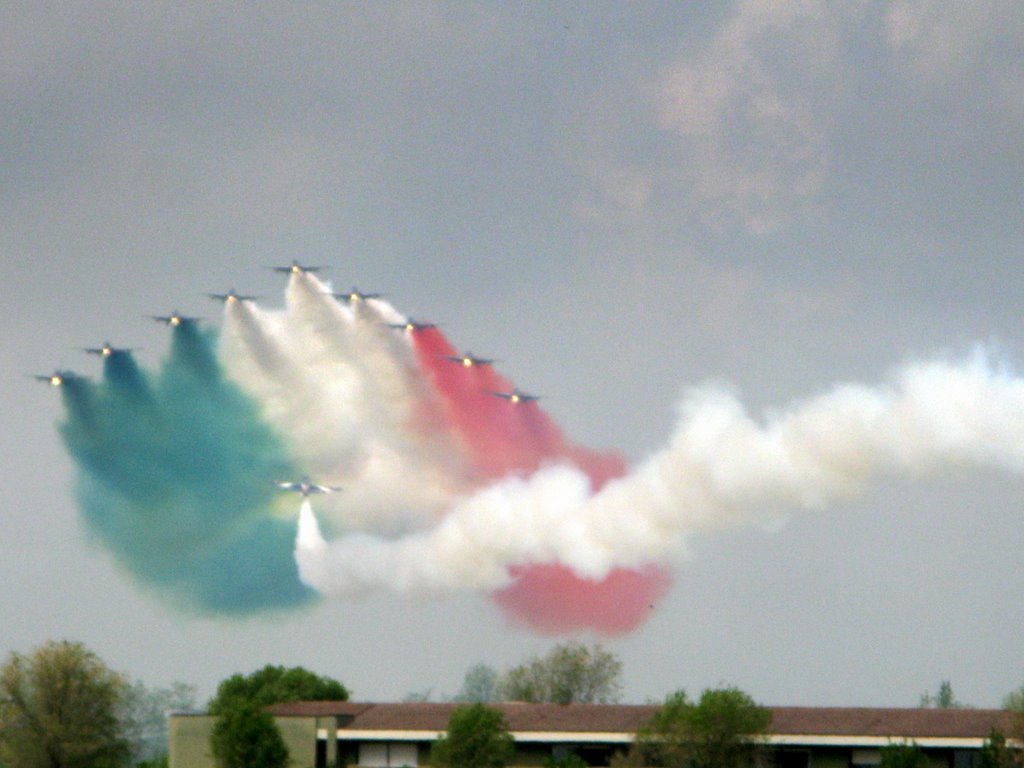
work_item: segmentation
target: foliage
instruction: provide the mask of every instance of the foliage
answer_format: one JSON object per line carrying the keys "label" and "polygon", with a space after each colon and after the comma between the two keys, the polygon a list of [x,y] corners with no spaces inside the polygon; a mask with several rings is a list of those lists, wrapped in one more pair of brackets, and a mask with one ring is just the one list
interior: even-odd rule
{"label": "foliage", "polygon": [[964,708],[968,706],[956,699],[950,681],[945,680],[940,683],[939,689],[936,694],[927,693],[921,694],[919,707],[923,708]]}
{"label": "foliage", "polygon": [[1024,685],[1022,687],[1012,692],[1005,697],[1002,703],[1003,708],[1020,714],[1024,715]]}
{"label": "foliage", "polygon": [[214,697],[208,705],[209,714],[217,716],[211,736],[211,748],[219,766],[223,768],[278,768],[288,763],[288,750],[273,717],[264,709],[272,704],[304,700],[347,700],[349,693],[343,684],[331,678],[320,676],[301,667],[286,668],[281,666],[268,665],[248,675],[236,674],[221,682]]}
{"label": "foliage", "polygon": [[320,676],[301,667],[286,668],[281,666],[268,665],[248,675],[236,674],[221,682],[214,697],[208,705],[209,714],[216,715],[247,702],[261,708],[283,702],[307,700],[326,700],[339,701],[348,699],[349,692],[342,683],[324,676]]}
{"label": "foliage", "polygon": [[195,687],[184,683],[174,682],[170,688],[147,688],[143,682],[137,681],[128,687],[119,707],[126,737],[131,747],[132,762],[141,766],[158,765],[161,757],[166,755],[168,748],[168,716],[173,712],[189,711],[195,708]]}
{"label": "foliage", "polygon": [[558,757],[551,755],[544,761],[543,768],[588,768],[588,764],[582,757],[572,752],[566,754]]}
{"label": "foliage", "polygon": [[927,759],[919,745],[912,742],[901,742],[889,744],[881,749],[881,757],[880,768],[927,768]]}
{"label": "foliage", "polygon": [[509,670],[498,680],[497,693],[504,700],[532,702],[575,703],[614,703],[620,699],[622,663],[615,655],[605,650],[598,644],[590,648],[575,641],[558,645],[545,657],[535,657],[527,663]]}
{"label": "foliage", "polygon": [[12,653],[0,671],[0,759],[22,768],[111,768],[127,765],[130,751],[119,716],[119,706],[128,686],[122,676],[108,668],[95,654],[80,643],[65,641],[49,641],[27,655]]}
{"label": "foliage", "polygon": [[693,704],[682,690],[669,695],[649,723],[639,730],[632,750],[618,763],[628,765],[657,765],[666,768],[688,768],[696,764],[704,768],[750,768],[758,763],[764,749],[763,735],[771,721],[771,712],[755,703],[749,695],[735,688],[703,690],[699,701]]}
{"label": "foliage", "polygon": [[261,706],[253,703],[236,703],[221,713],[214,725],[210,739],[212,751],[218,765],[224,768],[284,768],[288,763],[289,755],[287,747],[272,715]]}
{"label": "foliage", "polygon": [[502,768],[510,761],[514,753],[514,743],[502,713],[481,703],[458,706],[453,712],[448,723],[447,733],[434,742],[431,749],[430,764],[442,768]]}
{"label": "foliage", "polygon": [[999,731],[993,728],[988,738],[981,748],[979,760],[979,768],[1015,768],[1019,763],[1019,752],[1007,747],[1005,736]]}
{"label": "foliage", "polygon": [[497,698],[499,677],[497,672],[491,667],[485,664],[476,664],[466,672],[461,690],[454,699],[461,702],[476,703],[483,703],[493,701]]}

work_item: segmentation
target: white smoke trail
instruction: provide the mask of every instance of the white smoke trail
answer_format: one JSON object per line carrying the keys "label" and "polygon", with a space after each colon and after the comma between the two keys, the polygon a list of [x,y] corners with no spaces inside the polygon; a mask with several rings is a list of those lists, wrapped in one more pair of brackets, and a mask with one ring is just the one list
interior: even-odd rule
{"label": "white smoke trail", "polygon": [[326,542],[314,525],[301,527],[295,554],[302,579],[323,593],[346,594],[384,588],[401,592],[498,588],[507,583],[509,565],[561,562],[583,577],[600,579],[615,568],[670,562],[684,551],[688,535],[733,526],[767,524],[798,508],[813,509],[855,494],[882,473],[914,477],[954,465],[989,465],[1017,472],[1024,470],[1024,381],[999,371],[981,354],[961,365],[937,362],[907,366],[892,383],[873,388],[848,384],[756,423],[733,395],[711,387],[688,391],[679,408],[679,420],[668,445],[623,478],[608,483],[600,493],[590,496],[587,478],[571,467],[550,467],[527,479],[509,478],[455,503],[447,516],[432,528],[394,539],[362,533]]}
{"label": "white smoke trail", "polygon": [[333,523],[346,529],[372,528],[376,532],[394,534],[420,529],[436,520],[457,493],[465,492],[465,472],[461,453],[450,435],[416,429],[417,413],[431,407],[429,389],[415,376],[415,361],[408,343],[385,323],[399,321],[400,315],[385,302],[361,302],[354,312],[330,295],[329,288],[307,272],[290,276],[284,311],[265,311],[251,302],[228,302],[219,347],[219,357],[228,375],[261,404],[263,417],[286,438],[301,468],[318,482],[345,486],[344,499],[325,498],[320,505]]}

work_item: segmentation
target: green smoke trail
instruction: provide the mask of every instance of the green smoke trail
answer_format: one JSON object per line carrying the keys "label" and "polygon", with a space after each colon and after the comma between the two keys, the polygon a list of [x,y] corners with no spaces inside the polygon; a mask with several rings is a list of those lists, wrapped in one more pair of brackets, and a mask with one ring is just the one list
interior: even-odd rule
{"label": "green smoke trail", "polygon": [[275,515],[276,490],[272,479],[294,475],[294,467],[281,440],[260,419],[257,406],[222,375],[213,350],[213,334],[202,332],[193,321],[174,326],[170,356],[155,377],[140,369],[129,352],[117,352],[105,358],[103,382],[96,384],[76,378],[62,387],[68,416],[60,429],[68,450],[80,467],[76,491],[89,530],[103,542],[127,570],[180,605],[199,611],[239,614],[302,605],[315,595],[299,581],[293,557],[295,522]]}

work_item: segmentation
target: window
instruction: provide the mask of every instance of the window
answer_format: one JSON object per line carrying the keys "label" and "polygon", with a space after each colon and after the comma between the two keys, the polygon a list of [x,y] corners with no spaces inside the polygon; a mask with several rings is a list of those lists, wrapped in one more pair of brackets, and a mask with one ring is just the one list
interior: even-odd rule
{"label": "window", "polygon": [[400,768],[405,765],[414,768],[418,765],[418,753],[417,744],[413,742],[360,742],[359,747],[359,759],[358,763],[361,768]]}
{"label": "window", "polygon": [[810,750],[783,749],[775,753],[774,760],[775,768],[810,768],[811,764],[811,754]]}
{"label": "window", "polygon": [[881,751],[878,749],[852,749],[850,763],[853,768],[877,768],[881,762]]}

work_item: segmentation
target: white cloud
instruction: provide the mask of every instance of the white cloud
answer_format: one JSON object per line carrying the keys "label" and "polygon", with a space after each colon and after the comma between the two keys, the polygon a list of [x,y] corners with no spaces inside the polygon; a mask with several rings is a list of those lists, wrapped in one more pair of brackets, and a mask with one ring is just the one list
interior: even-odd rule
{"label": "white cloud", "polygon": [[938,80],[949,76],[971,64],[978,56],[983,54],[986,43],[996,36],[1008,12],[1019,5],[994,0],[966,3],[944,0],[895,0],[886,11],[884,31],[886,41],[894,50],[903,55],[916,75],[931,80]]}
{"label": "white cloud", "polygon": [[681,58],[665,69],[655,89],[658,126],[677,135],[682,153],[682,173],[700,217],[712,226],[737,221],[753,231],[768,231],[779,225],[792,211],[813,201],[821,189],[828,163],[826,140],[827,115],[818,110],[805,83],[830,72],[834,61],[837,15],[821,0],[795,0],[788,2],[747,1],[739,4],[731,18],[697,55]]}

